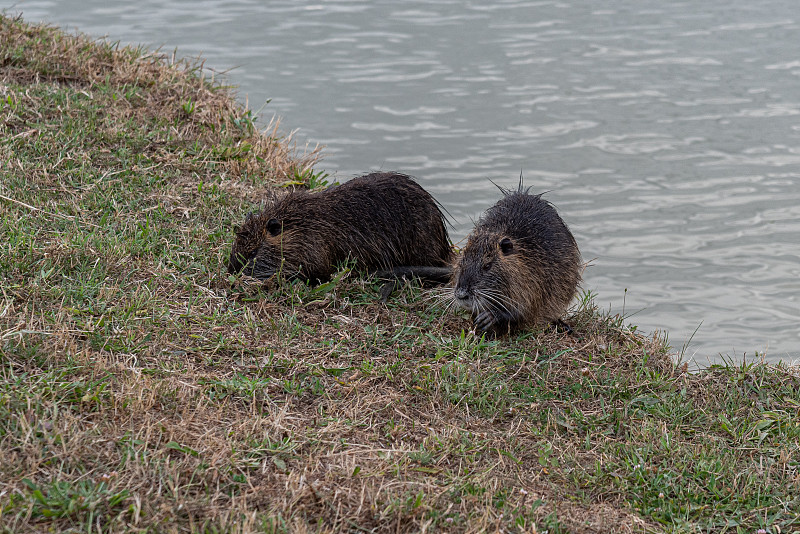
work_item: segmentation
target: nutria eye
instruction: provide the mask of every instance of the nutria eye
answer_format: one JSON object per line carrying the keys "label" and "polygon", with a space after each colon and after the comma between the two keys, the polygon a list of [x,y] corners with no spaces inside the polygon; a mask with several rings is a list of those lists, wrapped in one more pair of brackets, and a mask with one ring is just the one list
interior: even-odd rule
{"label": "nutria eye", "polygon": [[504,238],[500,243],[500,248],[503,254],[507,255],[513,252],[514,246],[512,241],[508,238]]}
{"label": "nutria eye", "polygon": [[270,219],[267,223],[267,229],[272,236],[276,236],[282,231],[282,226],[280,222],[276,219]]}

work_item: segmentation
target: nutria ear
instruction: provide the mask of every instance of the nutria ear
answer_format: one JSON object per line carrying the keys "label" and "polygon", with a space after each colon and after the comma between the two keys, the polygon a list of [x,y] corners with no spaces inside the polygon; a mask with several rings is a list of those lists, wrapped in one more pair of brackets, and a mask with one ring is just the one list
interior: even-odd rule
{"label": "nutria ear", "polygon": [[513,252],[514,246],[512,241],[508,238],[503,238],[500,243],[500,248],[503,254],[507,255]]}
{"label": "nutria ear", "polygon": [[273,218],[267,222],[267,229],[272,236],[276,236],[280,233],[282,229],[282,225],[278,220]]}

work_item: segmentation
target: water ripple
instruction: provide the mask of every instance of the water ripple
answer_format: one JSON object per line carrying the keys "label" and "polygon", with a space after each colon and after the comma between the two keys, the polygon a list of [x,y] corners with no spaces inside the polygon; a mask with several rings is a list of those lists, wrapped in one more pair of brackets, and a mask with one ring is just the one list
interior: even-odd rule
{"label": "water ripple", "polygon": [[584,139],[572,144],[566,145],[559,148],[573,148],[592,147],[608,153],[626,155],[634,155],[649,154],[666,150],[673,150],[695,144],[704,140],[700,138],[693,138],[677,139],[669,135],[656,133],[640,133],[638,134],[610,135],[602,135],[594,138]]}

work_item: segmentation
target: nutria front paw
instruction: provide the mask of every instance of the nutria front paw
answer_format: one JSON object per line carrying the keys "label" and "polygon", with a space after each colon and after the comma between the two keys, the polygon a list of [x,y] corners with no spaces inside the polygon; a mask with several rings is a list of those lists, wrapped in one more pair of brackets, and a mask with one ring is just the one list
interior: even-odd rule
{"label": "nutria front paw", "polygon": [[488,332],[492,331],[497,323],[497,321],[494,315],[491,311],[487,310],[478,314],[475,318],[474,323],[476,330],[483,333],[484,332],[488,333]]}

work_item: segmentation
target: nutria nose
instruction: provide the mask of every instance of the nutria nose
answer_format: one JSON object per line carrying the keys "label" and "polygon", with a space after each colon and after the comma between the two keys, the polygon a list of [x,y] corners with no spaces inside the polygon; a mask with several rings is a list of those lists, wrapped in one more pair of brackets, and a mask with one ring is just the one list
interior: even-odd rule
{"label": "nutria nose", "polygon": [[457,287],[454,293],[456,298],[460,300],[464,300],[468,298],[468,292],[465,288],[461,287]]}

